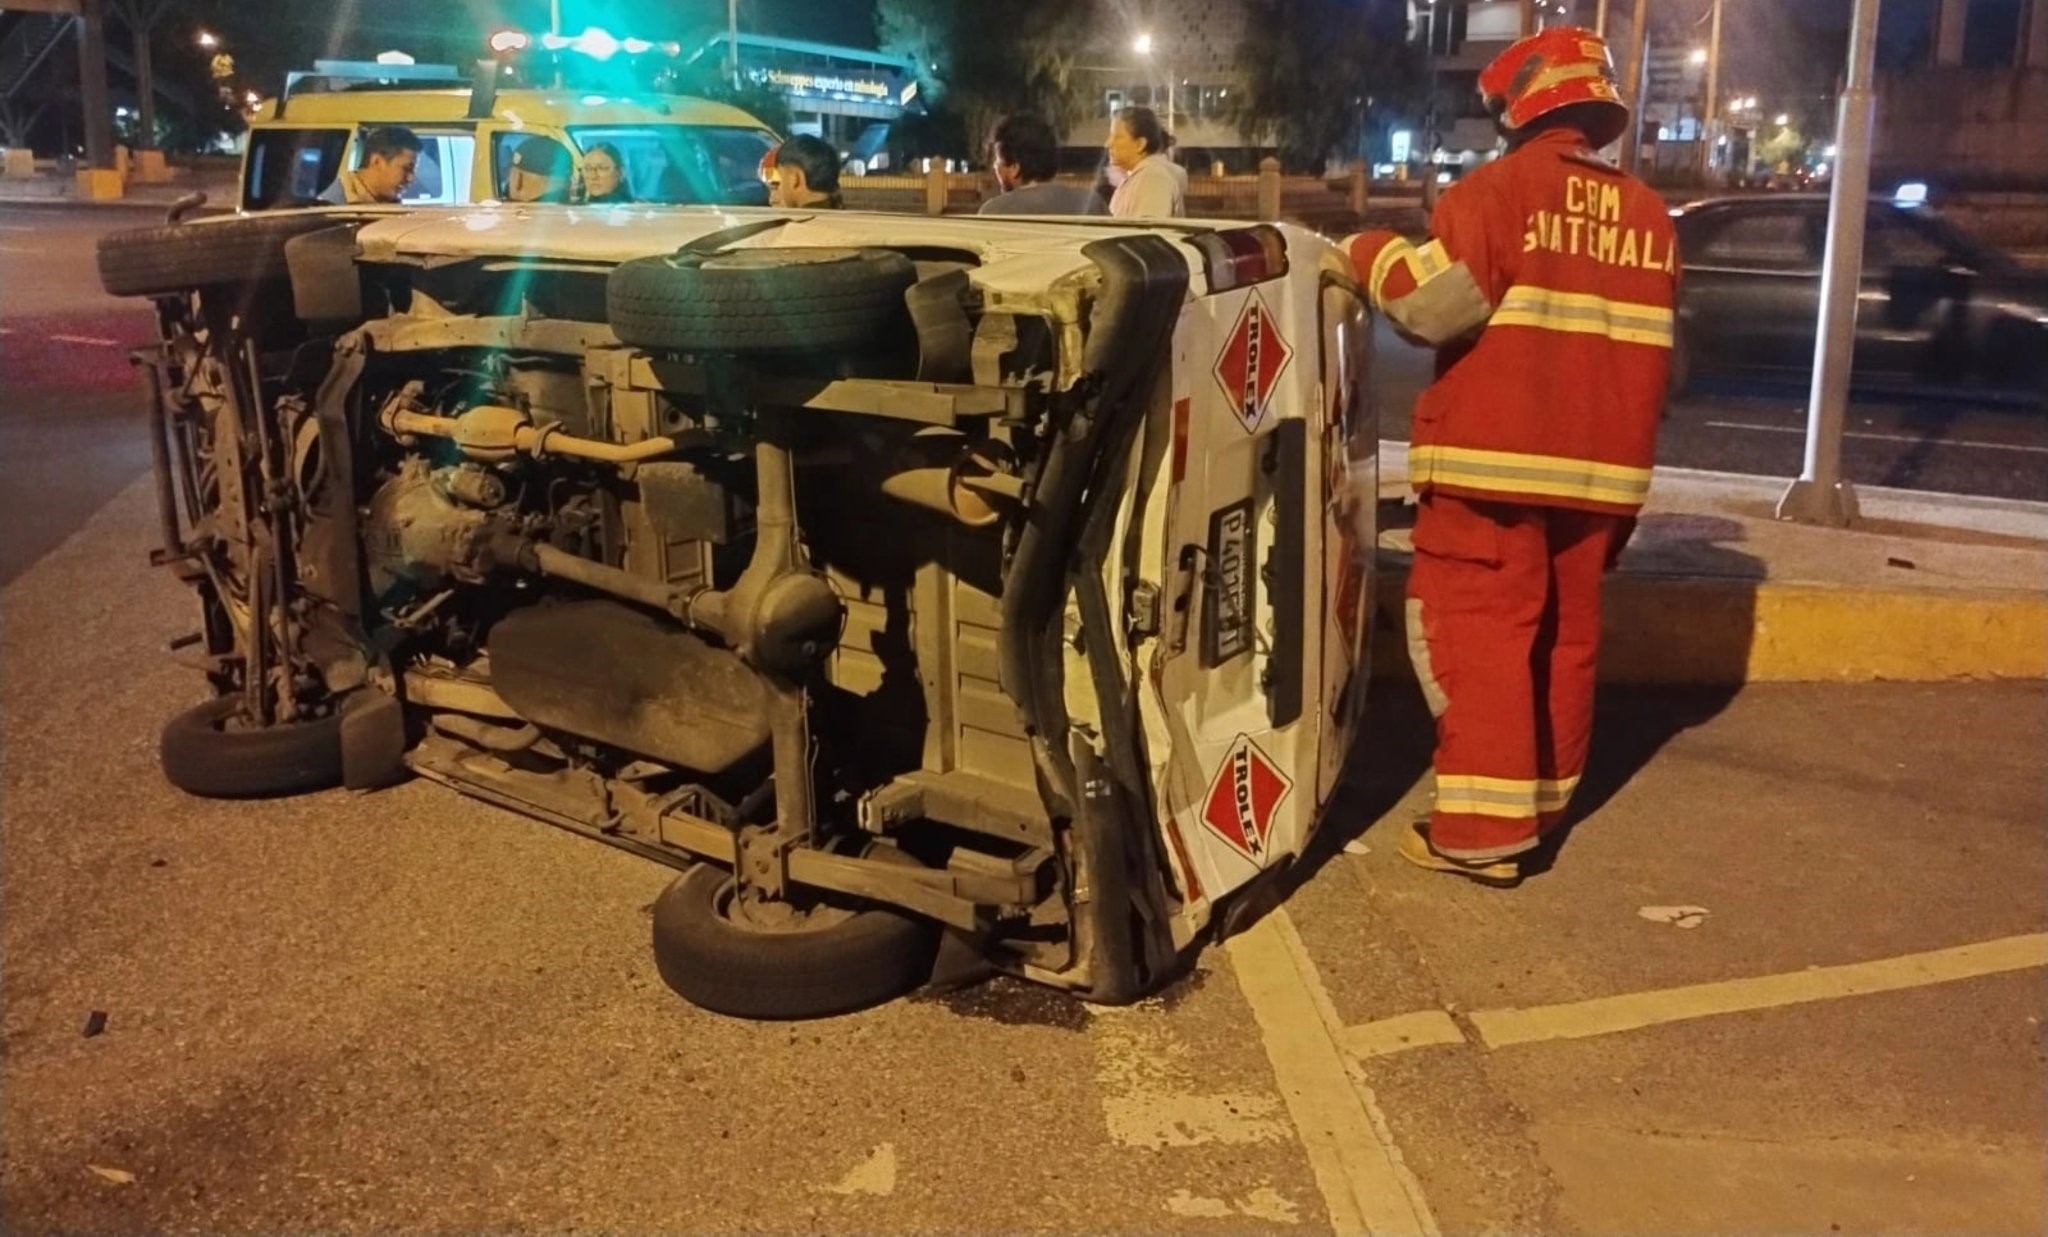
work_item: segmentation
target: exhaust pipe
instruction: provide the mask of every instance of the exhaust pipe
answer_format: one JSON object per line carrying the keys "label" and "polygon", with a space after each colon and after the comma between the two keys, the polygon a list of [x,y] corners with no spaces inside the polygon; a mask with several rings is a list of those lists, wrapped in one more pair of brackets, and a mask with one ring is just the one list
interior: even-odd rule
{"label": "exhaust pipe", "polygon": [[912,464],[885,477],[880,484],[883,494],[952,518],[970,528],[986,527],[1000,521],[1006,509],[1021,505],[1023,488],[1021,479],[1001,469],[1000,462],[983,446],[964,446],[949,465]]}

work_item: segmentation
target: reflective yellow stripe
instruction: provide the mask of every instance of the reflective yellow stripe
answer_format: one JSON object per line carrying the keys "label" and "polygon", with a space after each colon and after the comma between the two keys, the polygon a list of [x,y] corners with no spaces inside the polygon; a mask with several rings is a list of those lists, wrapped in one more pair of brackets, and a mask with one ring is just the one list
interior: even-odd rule
{"label": "reflective yellow stripe", "polygon": [[1563,809],[1580,780],[1577,776],[1565,779],[1514,779],[1469,775],[1438,773],[1436,811],[1506,818],[1525,818]]}
{"label": "reflective yellow stripe", "polygon": [[1418,284],[1424,283],[1450,270],[1451,262],[1446,250],[1440,241],[1432,240],[1415,250],[1415,259],[1421,271]]}
{"label": "reflective yellow stripe", "polygon": [[1528,327],[1603,336],[1616,341],[1669,348],[1673,345],[1673,311],[1668,307],[1620,301],[1582,293],[1571,293],[1527,286],[1510,287],[1490,320],[1490,325]]}
{"label": "reflective yellow stripe", "polygon": [[1485,491],[1536,495],[1637,506],[1646,499],[1651,479],[1650,469],[1561,457],[1435,445],[1412,446],[1408,461],[1411,484],[1418,488],[1426,484],[1444,484]]}
{"label": "reflective yellow stripe", "polygon": [[1518,93],[1522,97],[1527,97],[1569,81],[1592,77],[1605,78],[1611,87],[1612,81],[1612,67],[1603,63],[1584,63],[1551,67],[1537,75]]}
{"label": "reflective yellow stripe", "polygon": [[1383,247],[1376,256],[1368,279],[1368,291],[1376,307],[1381,301],[1383,284],[1395,263],[1410,258],[1413,253],[1413,246],[1404,239],[1396,239]]}
{"label": "reflective yellow stripe", "polygon": [[1581,779],[1577,775],[1563,779],[1539,779],[1537,795],[1537,807],[1540,812],[1550,812],[1562,810],[1568,803]]}

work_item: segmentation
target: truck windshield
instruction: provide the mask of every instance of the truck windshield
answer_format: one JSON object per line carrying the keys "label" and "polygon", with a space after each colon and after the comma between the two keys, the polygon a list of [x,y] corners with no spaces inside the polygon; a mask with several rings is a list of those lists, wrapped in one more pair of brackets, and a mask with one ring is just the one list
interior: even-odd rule
{"label": "truck windshield", "polygon": [[585,158],[597,147],[606,146],[620,164],[625,193],[632,201],[660,204],[709,204],[766,205],[768,193],[759,178],[759,164],[776,140],[768,131],[755,128],[676,125],[573,125],[568,131]]}

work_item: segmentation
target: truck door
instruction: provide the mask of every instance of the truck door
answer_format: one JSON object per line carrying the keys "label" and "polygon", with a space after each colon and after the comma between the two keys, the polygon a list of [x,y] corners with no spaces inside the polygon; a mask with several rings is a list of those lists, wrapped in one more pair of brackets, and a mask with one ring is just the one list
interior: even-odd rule
{"label": "truck door", "polygon": [[[1334,301],[1326,348],[1322,287],[1314,277],[1270,280],[1194,300],[1176,332],[1167,494],[1160,541],[1162,634],[1151,663],[1153,752],[1162,815],[1170,817],[1177,868],[1186,875],[1190,901],[1213,901],[1301,849],[1335,773],[1325,776],[1323,743],[1329,724],[1324,599],[1329,587],[1332,418],[1356,401],[1363,369],[1354,363],[1365,315]],[[1326,372],[1351,384],[1339,403]]]}

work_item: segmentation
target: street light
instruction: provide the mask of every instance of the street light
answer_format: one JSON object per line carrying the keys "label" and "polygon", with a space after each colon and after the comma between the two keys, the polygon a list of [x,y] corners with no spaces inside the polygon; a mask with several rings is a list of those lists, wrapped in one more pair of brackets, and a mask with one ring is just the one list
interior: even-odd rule
{"label": "street light", "polygon": [[1789,125],[1791,119],[1788,113],[1778,113],[1774,119],[1774,123],[1781,127]]}
{"label": "street light", "polygon": [[[1165,127],[1168,132],[1173,131],[1176,99],[1176,84],[1172,66],[1168,64],[1166,68],[1167,82],[1167,93]],[[1131,46],[1135,54],[1150,61],[1154,50],[1153,36],[1148,32],[1141,32],[1134,37]]]}
{"label": "street light", "polygon": [[1708,51],[1704,48],[1693,48],[1688,55],[1688,62],[1695,66],[1704,66],[1708,60]]}
{"label": "street light", "polygon": [[217,48],[220,44],[218,37],[209,31],[202,29],[197,33],[196,40],[198,47],[210,50]]}

